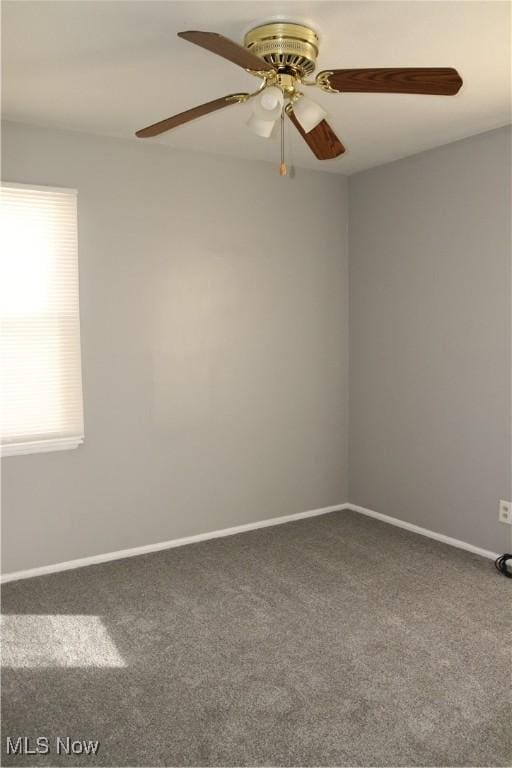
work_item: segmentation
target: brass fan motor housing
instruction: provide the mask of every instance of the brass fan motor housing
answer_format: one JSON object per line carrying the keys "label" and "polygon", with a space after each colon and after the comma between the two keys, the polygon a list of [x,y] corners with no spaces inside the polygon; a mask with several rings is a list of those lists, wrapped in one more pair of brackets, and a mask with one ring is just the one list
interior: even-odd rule
{"label": "brass fan motor housing", "polygon": [[299,24],[284,22],[277,22],[256,27],[249,31],[244,37],[244,46],[254,54],[276,67],[279,73],[292,75],[301,78],[314,72],[318,53],[319,38],[313,29]]}

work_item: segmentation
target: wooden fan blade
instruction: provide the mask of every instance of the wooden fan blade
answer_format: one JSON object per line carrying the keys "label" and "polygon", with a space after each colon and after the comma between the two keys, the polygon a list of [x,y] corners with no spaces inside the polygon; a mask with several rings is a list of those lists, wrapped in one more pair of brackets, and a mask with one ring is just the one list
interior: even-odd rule
{"label": "wooden fan blade", "polygon": [[452,68],[380,68],[374,69],[343,69],[321,72],[317,77],[317,84],[326,83],[333,90],[339,92],[362,92],[401,93],[444,95],[455,95],[459,90],[463,82],[457,71]]}
{"label": "wooden fan blade", "polygon": [[160,121],[137,131],[135,135],[140,138],[146,138],[155,136],[202,116],[223,108],[231,104],[238,103],[245,98],[249,94],[233,94],[213,100]]}
{"label": "wooden fan blade", "polygon": [[195,31],[186,31],[178,33],[179,37],[184,39],[208,50],[232,62],[245,69],[253,71],[273,71],[274,69],[272,65],[252,53],[245,48],[220,34],[211,32]]}
{"label": "wooden fan blade", "polygon": [[329,125],[326,120],[322,120],[317,126],[307,133],[303,129],[296,117],[290,104],[286,109],[286,112],[292,122],[317,158],[321,160],[332,159],[337,157],[345,152],[345,148]]}

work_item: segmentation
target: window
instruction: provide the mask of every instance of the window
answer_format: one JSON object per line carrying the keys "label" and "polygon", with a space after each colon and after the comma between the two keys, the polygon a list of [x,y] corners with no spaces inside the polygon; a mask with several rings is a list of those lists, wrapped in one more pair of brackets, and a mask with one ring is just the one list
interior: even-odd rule
{"label": "window", "polygon": [[76,448],[83,440],[83,422],[78,284],[77,225],[77,194],[75,190],[6,183],[1,186],[0,269],[0,372],[1,410],[0,419],[2,455]]}

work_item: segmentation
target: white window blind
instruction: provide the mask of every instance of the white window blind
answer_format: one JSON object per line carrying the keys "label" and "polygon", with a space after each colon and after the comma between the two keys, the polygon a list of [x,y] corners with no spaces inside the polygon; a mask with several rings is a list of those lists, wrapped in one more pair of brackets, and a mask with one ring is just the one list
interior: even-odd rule
{"label": "white window blind", "polygon": [[73,448],[83,441],[83,422],[78,283],[77,225],[77,192],[73,190],[5,183],[1,185],[0,208],[0,344],[1,442],[3,455]]}

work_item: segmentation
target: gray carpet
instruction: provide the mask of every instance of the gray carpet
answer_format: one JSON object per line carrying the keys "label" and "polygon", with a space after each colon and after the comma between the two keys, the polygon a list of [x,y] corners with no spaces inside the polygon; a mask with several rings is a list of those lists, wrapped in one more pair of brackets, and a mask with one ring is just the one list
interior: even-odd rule
{"label": "gray carpet", "polygon": [[[512,582],[495,572],[492,562],[350,512],[338,513],[98,566],[7,584],[4,588],[3,765],[206,766],[509,766],[512,761],[510,706],[510,662],[506,647],[510,642]],[[49,736],[51,754],[25,757],[4,754],[7,736]],[[56,737],[101,741],[97,755],[66,757],[55,753]]]}

